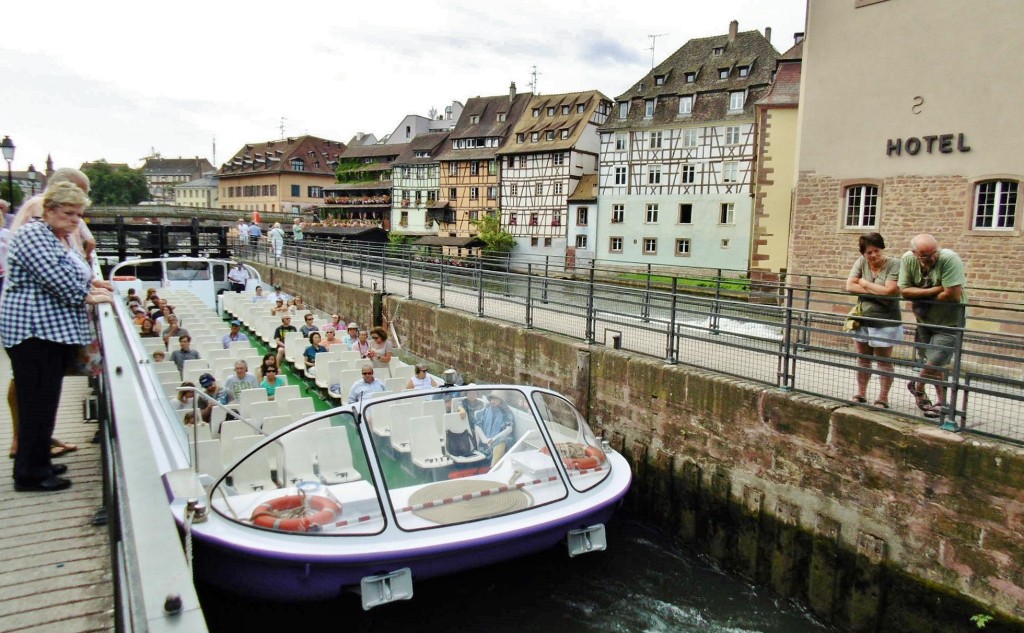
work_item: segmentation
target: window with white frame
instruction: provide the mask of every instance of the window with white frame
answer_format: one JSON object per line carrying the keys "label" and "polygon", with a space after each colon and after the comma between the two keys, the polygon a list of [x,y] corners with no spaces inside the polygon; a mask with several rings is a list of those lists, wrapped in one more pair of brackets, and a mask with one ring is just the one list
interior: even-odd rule
{"label": "window with white frame", "polygon": [[613,204],[612,206],[611,223],[624,223],[624,204]]}
{"label": "window with white frame", "polygon": [[585,104],[581,103],[576,105],[576,112],[579,113],[583,113],[585,110]]}
{"label": "window with white frame", "polygon": [[645,101],[645,118],[651,118],[654,116],[656,101],[656,99],[650,99]]}
{"label": "window with white frame", "polygon": [[579,226],[588,226],[589,211],[589,207],[577,207],[577,220],[576,224]]}
{"label": "window with white frame", "polygon": [[539,139],[539,132],[535,131],[531,133],[531,142],[537,142]]}
{"label": "window with white frame", "polygon": [[474,222],[478,220],[479,220],[479,211],[477,210],[471,210],[468,214],[469,220]]}
{"label": "window with white frame", "polygon": [[563,165],[565,162],[565,152],[557,152],[552,155],[552,160],[554,165]]}
{"label": "window with white frame", "polygon": [[845,193],[845,219],[844,224],[845,228],[873,228],[877,226],[878,220],[878,187],[871,185],[853,185],[846,188]]}
{"label": "window with white frame", "polygon": [[658,223],[659,203],[647,203],[646,208],[645,223],[650,224],[654,224]]}
{"label": "window with white frame", "polygon": [[735,207],[734,203],[721,203],[720,208],[719,224],[734,224],[734,213]]}
{"label": "window with white frame", "polygon": [[692,113],[694,98],[692,95],[680,96],[679,103],[678,114],[683,115],[688,115]]}
{"label": "window with white frame", "polygon": [[973,229],[985,230],[1013,229],[1015,225],[1015,217],[1018,195],[1018,182],[1010,180],[992,180],[977,183],[975,187]]}
{"label": "window with white frame", "polygon": [[643,255],[655,255],[657,252],[657,238],[653,237],[644,237],[643,240]]}
{"label": "window with white frame", "polygon": [[666,77],[662,74],[663,75],[656,75],[655,78],[655,85],[657,86],[664,85]]}
{"label": "window with white frame", "polygon": [[490,201],[496,199],[497,187],[493,186],[489,186],[487,189],[487,197]]}
{"label": "window with white frame", "polygon": [[561,195],[563,192],[563,183],[561,182],[555,182],[553,186],[553,193],[556,195]]}
{"label": "window with white frame", "polygon": [[470,176],[478,176],[480,171],[480,165],[479,161],[471,161],[470,164]]}
{"label": "window with white frame", "polygon": [[517,133],[516,135],[516,139],[517,143],[524,143],[525,139],[525,133]]}
{"label": "window with white frame", "polygon": [[735,145],[740,143],[740,126],[726,126],[726,145]]}
{"label": "window with white frame", "polygon": [[554,140],[555,136],[555,131],[553,130],[548,130],[546,133],[546,140],[550,141]]}
{"label": "window with white frame", "polygon": [[509,185],[509,190],[510,196],[517,196],[518,192],[517,184],[513,183]]}
{"label": "window with white frame", "polygon": [[680,176],[682,184],[693,184],[695,181],[695,172],[696,166],[693,164],[682,164],[680,167]]}
{"label": "window with white frame", "polygon": [[655,185],[661,184],[662,165],[649,165],[648,168],[648,184]]}
{"label": "window with white frame", "polygon": [[628,138],[626,133],[616,133],[615,138],[615,150],[626,150]]}
{"label": "window with white frame", "polygon": [[616,253],[621,253],[623,248],[623,238],[620,236],[614,236],[609,238],[609,252]]}
{"label": "window with white frame", "polygon": [[453,187],[449,189],[449,196],[448,196],[450,200],[456,200],[457,198],[457,188]]}
{"label": "window with white frame", "polygon": [[728,78],[729,74],[729,69],[727,68],[721,68],[723,69],[719,69],[719,78],[724,80]]}
{"label": "window with white frame", "polygon": [[516,166],[516,157],[515,155],[511,155],[507,157],[508,165],[509,168],[515,168]]}
{"label": "window with white frame", "polygon": [[576,235],[575,244],[576,248],[581,249],[587,249],[587,235]]}
{"label": "window with white frame", "polygon": [[745,91],[735,91],[730,93],[729,110],[734,112],[743,110],[745,99]]}
{"label": "window with white frame", "polygon": [[561,114],[566,115],[570,114],[571,106],[566,104],[567,105],[563,105],[561,109]]}
{"label": "window with white frame", "polygon": [[724,162],[722,168],[722,180],[726,183],[734,183],[739,181],[739,162],[730,161],[728,162]]}
{"label": "window with white frame", "polygon": [[487,166],[488,171],[488,175],[493,176],[497,175],[497,161],[493,159],[488,161]]}
{"label": "window with white frame", "polygon": [[739,67],[738,68],[738,73],[739,77],[747,77],[749,74],[749,66],[741,66]]}
{"label": "window with white frame", "polygon": [[534,186],[534,194],[535,196],[539,196],[543,195],[543,189],[544,187],[542,183],[536,183]]}
{"label": "window with white frame", "polygon": [[453,162],[449,164],[449,176],[453,177],[458,175],[458,162]]}
{"label": "window with white frame", "polygon": [[683,147],[697,147],[699,140],[699,130],[696,128],[689,128],[684,130],[683,131]]}
{"label": "window with white frame", "polygon": [[619,166],[614,168],[614,185],[625,185],[627,181],[627,172],[625,166]]}
{"label": "window with white frame", "polygon": [[470,190],[470,199],[473,200],[478,200],[479,198],[479,188],[477,187],[471,187]]}
{"label": "window with white frame", "polygon": [[689,72],[685,73],[684,78],[686,83],[694,83],[695,81],[696,76],[696,72]]}
{"label": "window with white frame", "polygon": [[569,131],[568,129],[564,129],[560,131],[560,138],[564,140],[569,138]]}
{"label": "window with white frame", "polygon": [[652,131],[650,134],[650,142],[649,140],[650,149],[660,149],[662,146],[663,132],[659,131]]}
{"label": "window with white frame", "polygon": [[531,113],[533,118],[536,118],[540,116],[540,108],[533,108]]}
{"label": "window with white frame", "polygon": [[675,256],[689,256],[691,251],[691,238],[677,238],[675,241]]}
{"label": "window with white frame", "polygon": [[623,119],[627,118],[629,109],[629,101],[624,101],[619,103],[619,114],[618,118]]}
{"label": "window with white frame", "polygon": [[547,107],[547,115],[550,116],[554,116],[556,112],[556,108],[554,106],[551,106]]}

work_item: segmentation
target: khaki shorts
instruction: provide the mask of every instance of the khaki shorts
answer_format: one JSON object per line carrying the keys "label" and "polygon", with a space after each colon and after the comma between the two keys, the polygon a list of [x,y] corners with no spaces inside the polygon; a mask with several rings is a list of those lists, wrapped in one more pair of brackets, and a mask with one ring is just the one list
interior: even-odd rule
{"label": "khaki shorts", "polygon": [[918,357],[923,360],[930,366],[943,367],[950,364],[958,337],[955,332],[943,330],[939,332],[920,325],[916,328],[915,342],[922,346],[917,347],[916,352]]}

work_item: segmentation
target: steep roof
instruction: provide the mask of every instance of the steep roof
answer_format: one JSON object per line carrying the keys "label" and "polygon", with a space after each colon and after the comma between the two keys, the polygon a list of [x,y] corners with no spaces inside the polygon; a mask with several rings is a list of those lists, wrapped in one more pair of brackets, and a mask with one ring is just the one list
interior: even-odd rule
{"label": "steep roof", "polygon": [[598,181],[597,174],[585,174],[579,180],[575,189],[571,192],[567,198],[567,202],[592,202],[597,200],[598,194]]}
{"label": "steep roof", "polygon": [[[450,133],[446,131],[418,135],[410,142],[402,153],[394,162],[398,165],[411,165],[437,163],[436,155],[442,150],[448,138]],[[426,156],[416,154],[427,154]]]}
{"label": "steep roof", "polygon": [[774,81],[767,95],[758,101],[756,105],[761,106],[791,106],[799,104],[801,69],[802,65],[800,61],[788,61],[779,64]]}
{"label": "steep roof", "polygon": [[180,158],[149,158],[141,168],[144,176],[180,176],[201,173],[214,169],[213,165],[207,159],[198,157],[190,158]]}
{"label": "steep roof", "polygon": [[[522,115],[528,102],[533,98],[532,93],[515,93],[513,88],[509,94],[496,96],[470,98],[466,103],[458,122],[450,134],[446,148],[440,151],[437,156],[437,160],[485,160],[494,158],[501,144],[507,143],[513,127]],[[500,138],[499,147],[481,147],[461,149],[455,149],[451,146],[455,141],[475,138]]]}
{"label": "steep roof", "polygon": [[[240,149],[235,155],[221,166],[216,175],[222,177],[244,176],[268,173],[300,172],[315,175],[333,175],[341,153],[345,150],[345,143],[306,135],[278,140],[247,144]],[[299,170],[294,169],[292,163],[294,159],[301,160],[303,168]]]}
{"label": "steep roof", "polygon": [[[625,119],[619,119],[617,109],[600,129],[610,131],[625,129],[679,125],[681,121],[718,121],[733,118],[752,117],[754,103],[766,93],[779,53],[761,33],[755,30],[695,39],[689,41],[615,99],[630,102],[629,112]],[[747,92],[743,112],[730,112],[728,108],[730,92],[741,91]],[[692,114],[682,116],[678,114],[680,96],[695,96]],[[645,117],[645,100],[657,99],[654,117]],[[723,80],[719,76],[721,70],[728,70],[728,76]],[[689,74],[694,74],[693,82],[686,81]],[[746,75],[740,76],[741,69],[745,69]]]}
{"label": "steep roof", "polygon": [[[534,153],[539,152],[565,150],[574,147],[601,103],[605,104],[606,110],[611,107],[610,99],[597,90],[581,92],[533,96],[515,126],[508,140],[497,153],[502,154]],[[521,133],[525,142],[519,143],[517,139]],[[537,134],[537,141],[532,141],[533,133]],[[548,140],[549,132],[552,138]]]}
{"label": "steep roof", "polygon": [[341,155],[342,159],[378,158],[397,157],[408,147],[409,143],[395,144],[387,144],[380,143],[372,145],[350,145]]}

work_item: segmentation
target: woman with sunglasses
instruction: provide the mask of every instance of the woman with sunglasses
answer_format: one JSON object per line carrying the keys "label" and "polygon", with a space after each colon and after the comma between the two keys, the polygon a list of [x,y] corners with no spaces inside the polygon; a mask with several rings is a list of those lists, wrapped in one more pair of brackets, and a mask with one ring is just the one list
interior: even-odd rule
{"label": "woman with sunglasses", "polygon": [[418,363],[415,368],[415,374],[408,381],[405,388],[406,390],[427,389],[433,388],[439,386],[438,382],[428,375],[426,366]]}
{"label": "woman with sunglasses", "polygon": [[388,367],[389,363],[393,356],[393,347],[388,338],[387,332],[381,327],[376,327],[370,330],[370,339],[369,350],[366,354],[366,358],[370,360],[375,368],[381,368]]}

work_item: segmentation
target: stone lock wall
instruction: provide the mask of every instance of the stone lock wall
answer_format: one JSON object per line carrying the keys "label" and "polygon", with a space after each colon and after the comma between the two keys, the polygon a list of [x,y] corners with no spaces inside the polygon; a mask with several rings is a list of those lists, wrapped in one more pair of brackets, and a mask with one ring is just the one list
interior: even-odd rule
{"label": "stone lock wall", "polygon": [[[630,460],[635,479],[629,502],[634,511],[651,518],[678,538],[728,568],[802,602],[824,620],[854,631],[970,631],[973,613],[995,613],[999,631],[1024,631],[1024,450],[907,421],[890,415],[778,390],[699,370],[493,321],[413,301],[385,297],[385,309],[395,320],[405,353],[430,360],[435,368],[454,367],[476,382],[519,382],[550,387],[575,400],[595,428]],[[361,323],[370,316],[372,293],[276,270],[287,291],[304,293],[313,304],[351,310]]]}

